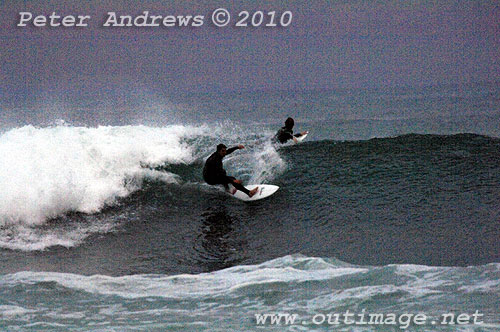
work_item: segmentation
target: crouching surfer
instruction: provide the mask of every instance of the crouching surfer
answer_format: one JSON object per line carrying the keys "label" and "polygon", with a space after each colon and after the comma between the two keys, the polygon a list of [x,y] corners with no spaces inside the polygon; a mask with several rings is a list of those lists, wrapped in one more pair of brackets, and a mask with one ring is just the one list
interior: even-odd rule
{"label": "crouching surfer", "polygon": [[[239,145],[228,149],[224,144],[218,144],[217,147],[217,151],[212,154],[207,160],[204,166],[203,171],[203,178],[208,184],[213,185],[221,184],[225,187],[226,191],[234,194],[238,190],[242,191],[250,197],[251,197],[257,192],[258,188],[257,187],[250,191],[244,187],[241,183],[241,181],[233,177],[227,175],[223,167],[222,159],[227,155],[233,152],[238,149],[242,149],[245,147],[243,145]],[[229,187],[230,183],[235,189],[234,191],[230,192]]]}

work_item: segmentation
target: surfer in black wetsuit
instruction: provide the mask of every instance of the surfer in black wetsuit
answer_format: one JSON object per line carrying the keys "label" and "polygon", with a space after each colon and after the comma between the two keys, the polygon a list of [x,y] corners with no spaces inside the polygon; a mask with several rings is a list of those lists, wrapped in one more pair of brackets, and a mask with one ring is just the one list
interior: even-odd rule
{"label": "surfer in black wetsuit", "polygon": [[242,149],[245,147],[243,145],[239,145],[228,149],[224,144],[218,144],[217,147],[217,151],[212,154],[207,160],[204,166],[203,173],[203,177],[206,182],[211,185],[221,184],[225,186],[226,191],[230,192],[228,184],[232,184],[236,189],[230,194],[234,194],[238,190],[242,191],[250,197],[251,197],[258,191],[258,187],[250,191],[243,186],[240,181],[231,176],[227,176],[226,172],[223,168],[222,160],[226,155],[231,153],[238,149]]}
{"label": "surfer in black wetsuit", "polygon": [[301,132],[303,133],[293,135],[293,131],[294,121],[291,117],[287,118],[285,122],[285,126],[280,129],[276,134],[275,136],[275,140],[281,143],[285,143],[289,140],[292,139],[296,144],[297,142],[297,138],[295,137],[299,137],[306,134],[308,132]]}

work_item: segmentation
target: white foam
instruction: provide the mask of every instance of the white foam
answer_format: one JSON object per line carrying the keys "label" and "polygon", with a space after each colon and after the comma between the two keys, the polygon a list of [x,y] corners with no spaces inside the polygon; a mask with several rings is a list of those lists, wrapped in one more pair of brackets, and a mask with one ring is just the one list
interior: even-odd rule
{"label": "white foam", "polygon": [[467,293],[479,292],[490,293],[500,293],[500,280],[488,280],[482,282],[478,284],[463,286],[458,289]]}
{"label": "white foam", "polygon": [[22,250],[26,251],[41,250],[54,246],[60,246],[68,248],[75,246],[83,242],[89,235],[99,233],[106,233],[112,231],[114,227],[119,223],[113,223],[113,219],[106,223],[95,219],[94,223],[77,224],[70,227],[45,229],[23,224],[15,225],[11,225],[3,228],[0,232],[0,247],[13,250]]}
{"label": "white foam", "polygon": [[142,126],[108,127],[88,128],[61,126],[46,128],[37,128],[29,126],[9,130],[0,136],[0,198],[0,246],[9,247],[5,242],[10,242],[6,229],[11,233],[15,229],[29,238],[29,232],[20,228],[43,224],[50,218],[56,217],[71,211],[87,213],[95,213],[108,204],[113,204],[117,198],[124,197],[139,187],[144,176],[155,177],[165,181],[176,182],[176,175],[156,172],[142,167],[143,164],[154,165],[165,163],[188,163],[193,160],[192,149],[181,139],[202,132],[200,128],[180,126],[172,126],[164,128],[154,128]]}
{"label": "white foam", "polygon": [[0,305],[0,317],[3,319],[10,319],[17,318],[21,316],[27,315],[27,314],[35,312],[34,310],[29,310],[19,306],[11,305]]}
{"label": "white foam", "polygon": [[[127,298],[160,297],[184,299],[190,297],[195,298],[207,296],[215,296],[228,294],[252,286],[281,282],[285,283],[296,282],[328,280],[333,278],[367,272],[366,268],[346,267],[339,267],[334,265],[326,264],[322,267],[309,270],[298,269],[291,266],[284,266],[280,263],[275,267],[268,263],[257,265],[239,266],[209,273],[204,273],[196,275],[184,274],[173,276],[151,275],[136,275],[117,277],[113,277],[101,275],[85,276],[75,274],[51,272],[20,272],[6,276],[3,282],[9,284],[44,282],[52,281],[70,289],[79,289],[91,293],[106,295],[115,295]],[[288,256],[284,258],[295,260],[293,256]]]}
{"label": "white foam", "polygon": [[105,204],[112,203],[115,198],[126,196],[137,187],[124,179],[138,177],[144,173],[141,163],[149,164],[190,162],[192,158],[190,147],[180,142],[181,138],[191,132],[185,127],[151,128],[142,126],[85,128],[60,126],[51,128],[26,127],[11,130],[0,137],[0,185],[3,189],[0,193],[0,226],[14,223],[41,224],[47,219],[68,211],[77,211],[87,213],[99,211]]}

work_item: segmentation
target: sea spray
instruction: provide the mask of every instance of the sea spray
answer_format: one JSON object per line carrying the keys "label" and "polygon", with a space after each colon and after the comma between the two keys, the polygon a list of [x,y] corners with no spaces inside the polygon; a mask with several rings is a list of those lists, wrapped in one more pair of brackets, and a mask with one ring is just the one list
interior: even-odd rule
{"label": "sea spray", "polygon": [[[0,161],[0,183],[3,189],[0,194],[0,223],[4,225],[21,222],[29,225],[40,224],[67,211],[75,211],[87,213],[97,212],[106,204],[111,204],[116,198],[123,197],[138,188],[135,181],[124,181],[129,177],[140,177],[144,171],[140,164],[156,164],[165,162],[178,163],[186,163],[192,161],[191,148],[179,142],[183,136],[188,134],[189,130],[183,127],[151,128],[141,126],[133,127],[104,127],[92,128],[59,126],[51,128],[26,127],[11,130],[0,137],[0,153],[3,157]],[[172,175],[171,180],[176,180]]]}

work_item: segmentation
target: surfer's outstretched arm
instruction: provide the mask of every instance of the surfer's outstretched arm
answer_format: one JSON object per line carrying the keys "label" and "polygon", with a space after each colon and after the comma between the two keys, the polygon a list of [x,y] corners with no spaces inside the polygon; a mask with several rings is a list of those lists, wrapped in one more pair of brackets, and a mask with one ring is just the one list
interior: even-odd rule
{"label": "surfer's outstretched arm", "polygon": [[244,147],[244,146],[240,144],[240,145],[233,147],[230,148],[226,150],[226,152],[227,150],[226,155],[230,154],[236,150],[241,149],[245,148]]}

